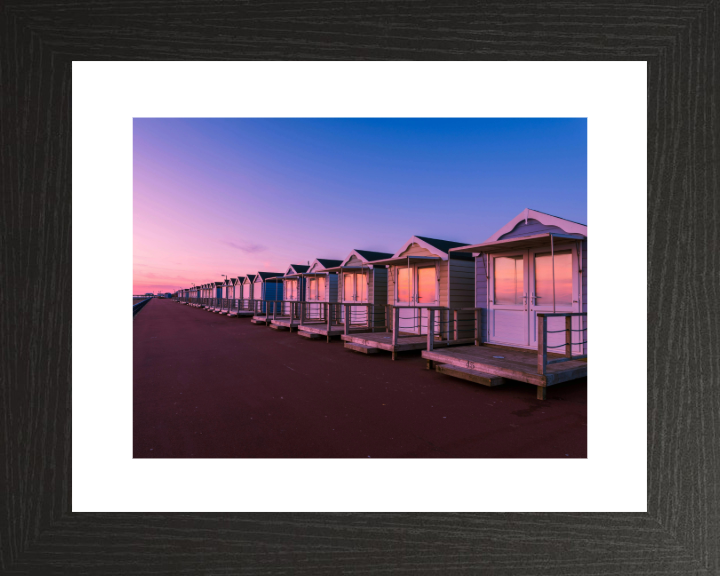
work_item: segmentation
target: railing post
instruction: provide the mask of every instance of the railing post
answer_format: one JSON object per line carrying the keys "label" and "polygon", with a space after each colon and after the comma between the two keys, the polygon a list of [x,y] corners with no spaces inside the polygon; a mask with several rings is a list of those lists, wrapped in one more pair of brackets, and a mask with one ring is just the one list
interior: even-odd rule
{"label": "railing post", "polygon": [[331,316],[332,308],[331,310],[331,305],[329,302],[323,305],[325,307],[326,313],[327,333],[328,339],[330,334],[331,326]]}
{"label": "railing post", "polygon": [[454,310],[453,312],[454,326],[454,340],[459,340],[459,324],[458,326],[459,315],[458,310]]}
{"label": "railing post", "polygon": [[386,333],[390,332],[390,325],[391,321],[390,314],[390,307],[387,305],[385,305],[384,309],[385,319],[384,317],[385,325],[385,331]]}
{"label": "railing post", "polygon": [[538,373],[544,375],[546,374],[547,359],[547,318],[541,314],[537,314],[538,322],[538,336],[537,340],[538,346]]}
{"label": "railing post", "polygon": [[572,338],[572,316],[565,316],[565,356],[569,358],[572,356],[571,346]]}
{"label": "railing post", "polygon": [[480,336],[481,314],[481,310],[476,308],[474,312],[475,324],[475,344],[477,347],[480,343]]}
{"label": "railing post", "polygon": [[399,315],[400,309],[394,306],[393,311],[393,329],[392,342],[393,346],[396,346],[398,342],[399,326]]}
{"label": "railing post", "polygon": [[427,350],[432,352],[434,344],[434,309],[428,309],[428,316],[427,339]]}
{"label": "railing post", "polygon": [[350,318],[350,305],[348,304],[344,304],[345,314],[344,330],[344,334],[347,335],[349,334],[349,328],[351,319]]}

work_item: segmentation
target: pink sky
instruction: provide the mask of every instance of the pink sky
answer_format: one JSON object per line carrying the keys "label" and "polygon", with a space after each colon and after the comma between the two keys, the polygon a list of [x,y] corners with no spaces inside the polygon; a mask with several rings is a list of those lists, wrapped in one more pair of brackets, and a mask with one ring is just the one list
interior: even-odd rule
{"label": "pink sky", "polygon": [[413,234],[473,244],[481,242],[527,206],[580,222],[586,221],[586,122],[582,119],[147,119],[134,119],[134,294],[169,292],[207,282],[264,271],[284,272],[290,264],[305,264],[317,258],[344,259],[353,248],[393,253]]}

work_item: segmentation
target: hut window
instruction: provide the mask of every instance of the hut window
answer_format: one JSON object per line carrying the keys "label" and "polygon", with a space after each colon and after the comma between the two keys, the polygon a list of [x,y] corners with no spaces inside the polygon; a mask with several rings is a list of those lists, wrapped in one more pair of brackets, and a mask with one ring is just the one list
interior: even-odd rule
{"label": "hut window", "polygon": [[[571,250],[555,252],[554,259],[555,293],[555,305],[572,305],[572,255]],[[535,254],[534,270],[535,274],[535,296],[538,300],[538,305],[553,305],[553,286],[552,279],[553,275],[552,262],[552,257],[550,253]]]}
{"label": "hut window", "polygon": [[286,299],[291,300],[296,299],[297,295],[297,280],[287,280],[286,283],[286,291],[287,289]]}
{"label": "hut window", "polygon": [[411,290],[410,279],[410,270],[404,266],[397,269],[397,301],[408,303],[410,302],[410,294]]}
{"label": "hut window", "polygon": [[310,278],[308,288],[308,300],[320,300],[324,299],[325,285],[325,280],[322,276],[318,278]]}
{"label": "hut window", "polygon": [[422,267],[417,269],[418,279],[418,304],[435,302],[437,298],[436,293],[436,271],[434,267]]}
{"label": "hut window", "polygon": [[317,300],[317,279],[311,277],[308,281],[308,291],[307,300]]}
{"label": "hut window", "polygon": [[344,301],[358,301],[363,302],[367,301],[367,272],[363,271],[357,272],[343,273],[343,297]]}
{"label": "hut window", "polygon": [[495,304],[504,305],[512,305],[523,304],[524,287],[523,262],[523,256],[514,256],[512,257],[496,257],[494,260],[494,300]]}
{"label": "hut window", "polygon": [[343,297],[345,301],[349,301],[353,300],[354,286],[354,274],[350,273],[343,273]]}
{"label": "hut window", "polygon": [[367,277],[365,272],[361,272],[355,275],[356,285],[356,301],[363,302],[367,301]]}

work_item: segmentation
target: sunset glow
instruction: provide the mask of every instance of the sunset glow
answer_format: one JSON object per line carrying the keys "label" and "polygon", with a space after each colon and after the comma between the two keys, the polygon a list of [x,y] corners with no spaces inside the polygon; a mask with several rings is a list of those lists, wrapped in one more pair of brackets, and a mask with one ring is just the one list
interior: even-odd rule
{"label": "sunset glow", "polygon": [[317,258],[343,259],[353,248],[394,253],[410,236],[419,235],[458,241],[481,242],[527,206],[586,223],[586,119],[134,119],[134,293],[169,291],[213,281],[262,271],[285,271],[290,263],[305,264]]}

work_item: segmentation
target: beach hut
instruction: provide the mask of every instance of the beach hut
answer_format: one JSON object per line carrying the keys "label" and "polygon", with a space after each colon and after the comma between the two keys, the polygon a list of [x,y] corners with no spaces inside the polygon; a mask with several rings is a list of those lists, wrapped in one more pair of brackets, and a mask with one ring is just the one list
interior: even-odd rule
{"label": "beach hut", "polygon": [[201,287],[201,292],[200,290],[201,298],[200,307],[207,310],[210,306],[211,289],[210,288],[211,285],[208,283],[204,283]]}
{"label": "beach hut", "polygon": [[244,276],[239,276],[232,279],[233,286],[232,290],[232,294],[230,302],[230,307],[228,312],[228,316],[235,317],[252,316],[252,311],[244,308],[243,305],[244,300],[243,295],[245,284],[244,284],[246,277]]}
{"label": "beach hut", "polygon": [[233,279],[225,276],[225,280],[222,282],[221,289],[221,296],[215,311],[221,314],[225,314],[229,313],[230,307],[230,302],[234,293]]}
{"label": "beach hut", "polygon": [[224,281],[218,281],[210,283],[210,311],[215,312],[222,312],[222,305],[223,291]]}
{"label": "beach hut", "polygon": [[255,274],[248,274],[243,281],[242,292],[242,301],[240,305],[241,310],[251,312],[251,316],[254,315],[254,281],[257,275]]}
{"label": "beach hut", "polygon": [[351,327],[357,320],[353,317],[346,333],[341,336],[349,349],[366,353],[374,353],[379,349],[391,351],[394,359],[399,351],[424,349],[427,344],[428,320],[433,319],[433,331],[439,347],[473,342],[472,313],[461,308],[473,308],[474,272],[474,262],[471,254],[451,253],[451,249],[467,245],[463,243],[418,236],[413,236],[392,256],[370,262],[375,269],[382,266],[387,267],[387,287],[385,304],[388,310],[388,318],[384,333],[352,333]]}
{"label": "beach hut", "polygon": [[470,254],[475,260],[475,288],[476,328],[475,345],[443,350],[428,349],[421,354],[439,371],[458,377],[489,385],[502,383],[504,377],[537,385],[537,398],[544,399],[547,386],[586,376],[587,372],[587,226],[527,208],[484,242],[451,250],[453,254]]}
{"label": "beach hut", "polygon": [[301,312],[301,307],[300,303],[304,301],[305,297],[305,279],[303,274],[309,270],[309,265],[305,265],[291,264],[288,268],[283,276],[279,278],[268,279],[267,282],[278,282],[282,284],[282,302],[275,302],[269,304],[270,308],[269,314],[272,318],[270,327],[277,330],[290,330],[297,329],[299,323]]}
{"label": "beach hut", "polygon": [[202,293],[203,297],[202,306],[206,311],[210,311],[213,306],[213,293],[214,283],[204,283],[203,286]]}
{"label": "beach hut", "polygon": [[257,324],[270,324],[270,319],[268,312],[270,309],[267,304],[268,302],[273,303],[282,299],[282,283],[272,279],[284,276],[283,272],[258,272],[253,281],[253,295],[252,300],[254,313],[251,322]]}
{"label": "beach hut", "polygon": [[204,294],[203,290],[205,285],[199,285],[194,287],[190,290],[192,302],[192,306],[197,308],[201,306],[202,299]]}
{"label": "beach hut", "polygon": [[298,334],[309,339],[318,339],[324,336],[329,340],[326,318],[328,314],[329,304],[338,302],[338,272],[329,272],[329,269],[338,267],[342,264],[342,260],[318,258],[311,263],[307,271],[303,276],[305,280],[305,300],[301,307],[300,324],[298,328]]}
{"label": "beach hut", "polygon": [[[369,330],[384,329],[384,325],[387,283],[387,270],[385,266],[376,267],[370,262],[374,260],[390,257],[390,253],[356,249],[336,265],[330,261],[325,261],[327,265],[320,267],[313,265],[313,270],[327,276],[325,288],[327,303],[321,308],[314,306],[319,313],[322,309],[321,320],[308,315],[303,319],[298,332],[301,336],[312,338],[325,336],[328,342],[335,336],[339,336],[345,332],[346,304],[351,305],[346,309],[350,312],[351,324],[348,331],[359,330],[365,332]],[[309,294],[314,294],[314,289],[308,285]],[[313,308],[309,298],[305,306]],[[318,278],[317,290],[320,291],[320,279]]]}
{"label": "beach hut", "polygon": [[205,309],[210,312],[215,312],[219,310],[219,302],[222,295],[222,282],[210,282],[206,284],[205,292],[206,302]]}

